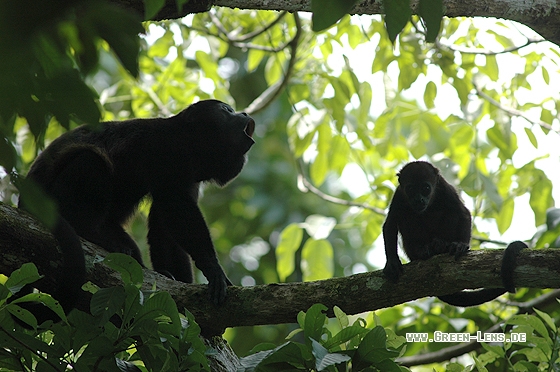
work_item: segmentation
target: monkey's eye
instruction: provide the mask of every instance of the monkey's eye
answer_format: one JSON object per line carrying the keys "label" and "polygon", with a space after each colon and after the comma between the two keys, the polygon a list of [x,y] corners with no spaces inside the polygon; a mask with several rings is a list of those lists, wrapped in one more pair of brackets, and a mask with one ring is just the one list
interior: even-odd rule
{"label": "monkey's eye", "polygon": [[222,104],[222,109],[230,113],[234,113],[235,112],[232,107],[231,107],[228,105],[224,104],[223,106]]}
{"label": "monkey's eye", "polygon": [[428,183],[423,183],[421,186],[420,191],[421,195],[426,197],[430,195],[432,190],[432,188],[430,184]]}

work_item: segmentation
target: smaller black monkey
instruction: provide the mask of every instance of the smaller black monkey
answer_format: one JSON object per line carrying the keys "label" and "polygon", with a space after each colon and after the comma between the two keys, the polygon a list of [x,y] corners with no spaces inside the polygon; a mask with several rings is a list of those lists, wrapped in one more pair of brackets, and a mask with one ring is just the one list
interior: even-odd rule
{"label": "smaller black monkey", "polygon": [[[427,162],[417,161],[406,164],[398,174],[399,185],[394,193],[383,229],[383,233],[387,263],[383,271],[389,280],[396,282],[404,269],[397,253],[398,232],[400,232],[405,253],[411,261],[424,260],[439,254],[446,253],[454,255],[457,259],[469,249],[471,234],[471,215],[461,200],[454,187],[443,178],[437,168]],[[501,271],[504,288],[486,288],[475,291],[463,291],[438,297],[443,301],[455,306],[475,306],[494,299],[507,291],[514,292],[513,275],[517,253],[527,245],[521,242],[512,242],[505,251]]]}
{"label": "smaller black monkey", "polygon": [[[141,200],[148,195],[152,200],[149,221],[148,241],[152,263],[155,270],[187,283],[193,282],[191,257],[208,280],[209,298],[216,304],[224,303],[227,286],[232,285],[218,261],[207,225],[197,204],[199,184],[208,181],[223,186],[240,173],[246,161],[246,154],[254,143],[255,122],[248,114],[235,112],[228,104],[215,100],[206,100],[193,104],[178,114],[169,118],[135,119],[119,122],[105,122],[98,131],[84,125],[64,134],[50,144],[36,159],[27,176],[57,202],[59,215],[55,226],[52,230],[61,247],[64,262],[60,280],[61,286],[54,294],[67,312],[72,308],[85,277],[84,256],[78,236],[99,245],[108,251],[126,253],[142,263],[139,248],[122,226],[133,213]],[[20,200],[20,207],[25,208],[26,200]]]}

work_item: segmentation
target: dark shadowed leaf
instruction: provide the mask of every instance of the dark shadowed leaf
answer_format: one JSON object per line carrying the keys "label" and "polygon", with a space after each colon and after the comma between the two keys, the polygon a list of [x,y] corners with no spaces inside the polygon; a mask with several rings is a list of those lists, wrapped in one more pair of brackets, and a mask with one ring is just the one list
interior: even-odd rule
{"label": "dark shadowed leaf", "polygon": [[420,0],[418,13],[423,20],[427,30],[426,37],[427,42],[434,42],[439,34],[441,28],[441,24],[443,16],[443,7],[442,0]]}
{"label": "dark shadowed leaf", "polygon": [[404,27],[408,22],[412,14],[408,0],[384,0],[383,3],[385,11],[385,21],[386,27],[390,40],[394,43],[398,34],[402,31]]}
{"label": "dark shadowed leaf", "polygon": [[356,2],[356,0],[312,0],[311,6],[313,14],[312,18],[313,24],[312,29],[316,32],[321,31],[331,26],[351,10]]}

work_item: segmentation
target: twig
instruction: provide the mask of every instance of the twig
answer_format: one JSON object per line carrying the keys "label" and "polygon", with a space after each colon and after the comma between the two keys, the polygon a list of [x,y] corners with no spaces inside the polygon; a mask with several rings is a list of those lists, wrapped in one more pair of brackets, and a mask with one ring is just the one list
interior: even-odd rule
{"label": "twig", "polygon": [[242,35],[238,37],[227,31],[217,16],[212,12],[208,12],[213,24],[225,35],[227,39],[233,43],[242,43],[255,37],[266,32],[280,21],[287,13],[287,11],[282,11],[276,19],[267,25],[260,29],[247,34]]}
{"label": "twig", "polygon": [[540,120],[533,120],[528,117],[525,113],[519,110],[509,107],[503,105],[482,91],[477,85],[473,83],[475,89],[478,96],[488,101],[489,103],[503,111],[513,116],[521,117],[531,123],[538,125],[547,130],[552,131],[560,135],[560,131],[554,129],[551,125]]}
{"label": "twig", "polygon": [[298,161],[298,188],[303,192],[311,192],[319,197],[324,200],[332,203],[347,206],[352,206],[361,208],[369,210],[377,214],[384,215],[386,214],[384,210],[362,203],[358,203],[351,201],[335,197],[331,195],[325,193],[320,190],[311,183],[306,177],[303,171],[301,164]]}
{"label": "twig", "polygon": [[257,97],[244,111],[249,114],[253,114],[266,108],[284,89],[287,85],[291,76],[293,73],[297,54],[297,50],[302,32],[302,25],[298,14],[294,13],[293,15],[296,26],[296,33],[292,39],[288,44],[290,47],[290,59],[286,71],[282,80],[272,85]]}
{"label": "twig", "polygon": [[476,54],[481,55],[492,56],[514,52],[533,44],[539,43],[547,40],[542,39],[529,39],[522,45],[509,48],[505,49],[502,51],[493,51],[483,48],[466,48],[461,46],[442,44],[438,38],[435,42],[435,45],[440,49],[446,49],[454,52],[458,52],[464,54]]}

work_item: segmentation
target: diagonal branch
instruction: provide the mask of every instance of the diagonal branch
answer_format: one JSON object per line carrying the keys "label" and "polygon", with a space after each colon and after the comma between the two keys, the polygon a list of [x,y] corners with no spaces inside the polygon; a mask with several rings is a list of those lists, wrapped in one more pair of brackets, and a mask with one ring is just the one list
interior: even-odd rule
{"label": "diagonal branch", "polygon": [[249,114],[253,114],[264,109],[278,97],[288,84],[290,79],[293,74],[297,55],[297,50],[301,36],[303,31],[301,21],[298,14],[294,13],[293,15],[296,26],[296,33],[289,43],[290,49],[290,59],[285,73],[282,79],[268,88],[255,99],[244,111]]}
{"label": "diagonal branch", "polygon": [[[144,288],[150,290],[156,282],[158,289],[168,291],[177,303],[179,308],[189,308],[206,334],[220,334],[228,327],[271,324],[295,323],[299,311],[306,310],[315,303],[322,303],[331,309],[336,305],[349,315],[389,307],[419,298],[453,293],[463,289],[501,287],[500,269],[503,251],[499,249],[471,251],[457,262],[452,256],[440,255],[425,261],[418,261],[405,265],[404,272],[398,283],[394,284],[386,281],[381,270],[352,276],[305,283],[277,283],[248,287],[230,286],[226,303],[218,308],[206,299],[207,285],[187,284],[171,280],[149,270],[144,271]],[[36,286],[47,292],[56,287],[57,273],[63,268],[54,238],[33,219],[19,210],[0,203],[0,273],[9,274],[26,262],[33,261],[45,278]],[[518,265],[515,271],[515,282],[518,287],[547,288],[560,288],[560,249],[523,250],[517,259]],[[85,243],[88,280],[101,287],[108,287],[122,284],[118,275],[99,260],[106,252],[90,243]],[[89,312],[89,303],[83,300],[78,307]]]}
{"label": "diagonal branch", "polygon": [[512,116],[517,116],[522,118],[526,120],[530,123],[535,124],[540,126],[546,130],[556,132],[554,133],[560,134],[560,131],[555,129],[549,124],[540,120],[534,120],[530,118],[523,112],[514,108],[505,106],[491,97],[487,94],[482,91],[476,84],[473,84],[475,89],[478,96],[484,99],[494,106],[507,113]]}

